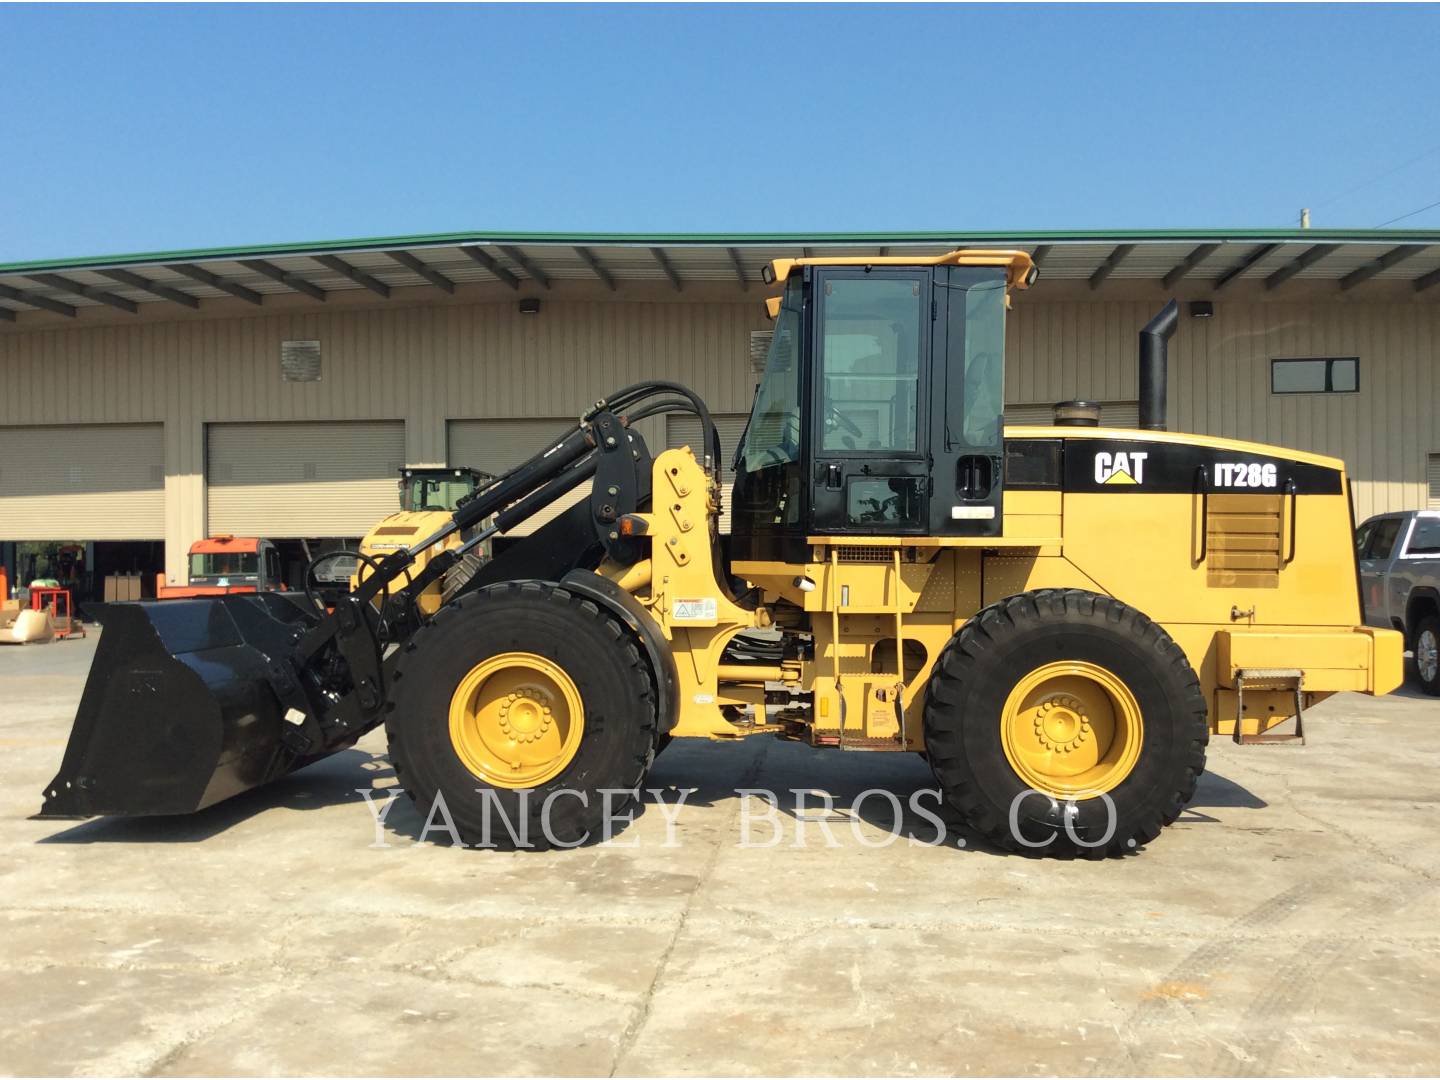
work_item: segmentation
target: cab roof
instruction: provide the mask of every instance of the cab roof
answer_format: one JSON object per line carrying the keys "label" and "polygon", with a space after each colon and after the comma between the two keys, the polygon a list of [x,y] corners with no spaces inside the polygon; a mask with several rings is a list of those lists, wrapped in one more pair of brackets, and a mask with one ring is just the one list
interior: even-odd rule
{"label": "cab roof", "polygon": [[1007,269],[1007,286],[1023,290],[1035,281],[1037,273],[1034,261],[1029,253],[1015,249],[957,249],[943,254],[928,256],[827,257],[821,256],[774,260],[766,265],[763,274],[767,284],[782,284],[796,268],[807,266],[927,266],[938,265],[1003,267]]}
{"label": "cab roof", "polygon": [[239,537],[223,535],[200,540],[193,543],[190,550],[191,554],[232,553],[254,553],[258,551],[260,540],[254,537]]}

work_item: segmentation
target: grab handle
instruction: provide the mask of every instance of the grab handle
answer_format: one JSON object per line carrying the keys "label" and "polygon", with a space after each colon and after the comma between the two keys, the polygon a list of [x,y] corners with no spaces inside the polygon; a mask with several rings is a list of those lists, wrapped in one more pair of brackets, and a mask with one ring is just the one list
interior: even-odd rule
{"label": "grab handle", "polygon": [[1289,496],[1290,508],[1289,518],[1290,522],[1288,552],[1282,565],[1289,565],[1296,558],[1298,527],[1298,498],[1297,485],[1293,479],[1287,479],[1285,486],[1285,493]]}
{"label": "grab handle", "polygon": [[1204,465],[1199,465],[1196,471],[1196,485],[1201,496],[1201,503],[1199,527],[1200,550],[1195,565],[1205,562],[1208,549],[1208,505],[1209,483],[1208,467]]}

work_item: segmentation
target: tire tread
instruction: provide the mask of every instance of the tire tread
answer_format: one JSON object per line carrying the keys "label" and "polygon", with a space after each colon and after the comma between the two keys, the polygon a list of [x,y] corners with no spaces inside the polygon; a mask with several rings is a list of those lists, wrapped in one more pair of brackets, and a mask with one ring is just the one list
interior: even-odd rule
{"label": "tire tread", "polygon": [[[566,618],[588,623],[614,647],[616,665],[635,696],[634,722],[617,725],[624,739],[625,776],[597,786],[627,789],[633,794],[612,804],[612,813],[622,814],[633,804],[653,760],[658,725],[654,676],[630,629],[590,600],[579,596],[553,583],[537,581],[513,581],[494,584],[451,600],[407,642],[391,680],[397,683],[410,674],[423,683],[436,649],[444,644],[445,632],[456,620],[477,616],[476,608],[513,600],[561,611]],[[400,726],[412,722],[401,716],[393,693],[386,707],[385,729],[397,781],[418,808],[433,800],[435,785],[420,779],[421,769],[408,760]],[[586,806],[575,823],[590,834],[600,825],[604,810],[599,806]],[[503,829],[490,837],[489,848],[516,850]],[[464,843],[477,843],[480,838],[462,824],[459,813],[451,813]],[[528,850],[547,850],[552,845],[542,833],[530,836]]]}
{"label": "tire tread", "polygon": [[1181,764],[1174,788],[1149,814],[1118,831],[1106,846],[1093,848],[1074,844],[1062,832],[1052,854],[1098,858],[1126,853],[1154,840],[1164,827],[1175,821],[1193,796],[1204,767],[1209,734],[1208,709],[1200,683],[1184,652],[1163,628],[1136,609],[1112,597],[1072,588],[1049,588],[1014,594],[979,610],[950,640],[937,660],[927,689],[924,710],[926,739],[931,765],[948,801],[981,836],[994,845],[1014,852],[1027,850],[1010,834],[1008,818],[984,797],[962,749],[961,730],[966,719],[956,714],[967,682],[980,676],[987,658],[999,652],[1005,638],[1024,625],[1055,619],[1084,622],[1098,619],[1154,651],[1158,667],[1169,671],[1183,687]]}

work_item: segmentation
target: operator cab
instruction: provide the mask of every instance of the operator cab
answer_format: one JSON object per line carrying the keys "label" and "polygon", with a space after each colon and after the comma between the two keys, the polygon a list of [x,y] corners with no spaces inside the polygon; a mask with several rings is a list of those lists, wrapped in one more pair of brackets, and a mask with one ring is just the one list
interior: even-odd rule
{"label": "operator cab", "polygon": [[808,536],[993,536],[1001,533],[1004,330],[1007,289],[1028,287],[1036,273],[1028,254],[1014,251],[960,251],[930,259],[782,259],[766,268],[767,283],[784,284],[782,296],[770,302],[775,329],[751,416],[736,452],[730,553],[737,559],[804,561]]}
{"label": "operator cab", "polygon": [[492,475],[472,468],[403,468],[399,482],[401,509],[406,512],[427,511],[453,512],[463,499],[495,479]]}
{"label": "operator cab", "polygon": [[190,587],[245,589],[260,591],[273,588],[282,580],[281,563],[278,550],[271,541],[257,538],[221,535],[195,542],[190,549],[188,581]]}

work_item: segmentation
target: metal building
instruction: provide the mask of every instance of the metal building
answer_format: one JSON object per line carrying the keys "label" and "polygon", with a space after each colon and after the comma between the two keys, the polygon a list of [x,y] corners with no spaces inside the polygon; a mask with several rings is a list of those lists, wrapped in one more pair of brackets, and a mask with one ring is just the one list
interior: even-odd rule
{"label": "metal building", "polygon": [[[710,402],[731,445],[748,410],[767,333],[760,268],[767,260],[821,250],[839,254],[929,254],[961,246],[1022,247],[1038,260],[1040,284],[1017,297],[1008,332],[1007,412],[1013,420],[1046,421],[1053,401],[1083,396],[1105,402],[1107,422],[1134,422],[1136,332],[1170,295],[1181,300],[1186,316],[1172,346],[1169,411],[1172,427],[1320,451],[1346,458],[1355,482],[1356,515],[1440,502],[1440,379],[1440,231],[1188,230],[1001,234],[737,235],[448,234],[0,265],[0,550],[13,582],[67,554],[96,582],[108,569],[158,571],[181,583],[190,542],[211,533],[269,536],[302,551],[358,536],[394,506],[401,465],[470,464],[493,471],[516,462],[598,396],[646,375],[690,383]],[[683,418],[645,432],[653,445],[690,440]]]}

